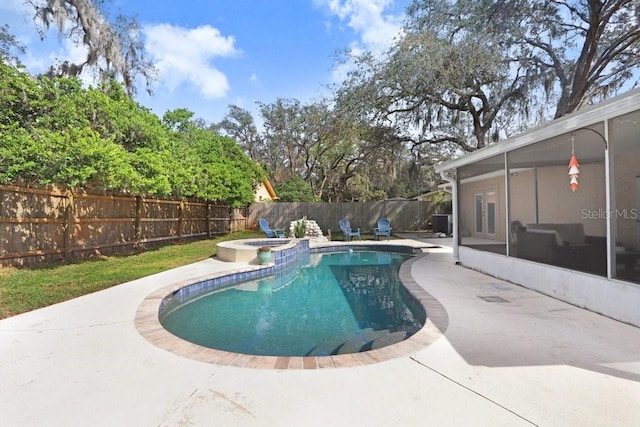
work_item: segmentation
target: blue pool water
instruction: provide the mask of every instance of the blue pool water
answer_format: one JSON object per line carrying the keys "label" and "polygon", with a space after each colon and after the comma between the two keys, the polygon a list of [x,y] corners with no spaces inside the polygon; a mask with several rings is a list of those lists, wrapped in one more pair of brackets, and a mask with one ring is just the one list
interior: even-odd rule
{"label": "blue pool water", "polygon": [[296,266],[279,274],[198,296],[161,315],[161,323],[167,330],[184,339],[203,346],[244,354],[284,356],[318,356],[359,352],[392,344],[408,337],[421,328],[425,320],[424,313],[405,291],[398,277],[399,267],[410,255],[385,252],[350,252],[310,254],[308,264]]}

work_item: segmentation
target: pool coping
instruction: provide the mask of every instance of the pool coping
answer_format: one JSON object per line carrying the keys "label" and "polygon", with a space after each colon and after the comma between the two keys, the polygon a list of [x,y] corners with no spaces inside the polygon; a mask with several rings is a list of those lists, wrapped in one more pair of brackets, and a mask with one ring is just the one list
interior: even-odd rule
{"label": "pool coping", "polygon": [[402,284],[408,292],[423,308],[427,314],[424,326],[410,337],[398,343],[376,349],[358,353],[324,356],[295,357],[285,356],[263,356],[235,353],[201,346],[187,341],[172,334],[161,325],[158,315],[163,299],[182,288],[203,280],[239,273],[252,272],[266,267],[251,265],[215,274],[194,277],[165,286],[148,295],[137,309],[135,320],[136,329],[147,340],[155,346],[180,356],[207,363],[238,367],[268,369],[312,369],[354,367],[373,364],[411,355],[425,348],[442,336],[448,325],[448,315],[441,303],[416,283],[412,275],[412,264],[429,255],[423,253],[413,257],[402,264],[399,273]]}

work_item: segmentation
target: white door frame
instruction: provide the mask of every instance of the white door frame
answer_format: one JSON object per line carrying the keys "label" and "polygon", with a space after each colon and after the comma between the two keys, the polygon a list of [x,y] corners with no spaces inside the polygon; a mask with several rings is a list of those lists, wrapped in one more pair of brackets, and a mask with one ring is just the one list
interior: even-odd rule
{"label": "white door frame", "polygon": [[474,191],[473,196],[474,215],[473,220],[473,233],[475,237],[486,238],[496,238],[498,219],[498,192],[496,187],[490,187],[480,190]]}

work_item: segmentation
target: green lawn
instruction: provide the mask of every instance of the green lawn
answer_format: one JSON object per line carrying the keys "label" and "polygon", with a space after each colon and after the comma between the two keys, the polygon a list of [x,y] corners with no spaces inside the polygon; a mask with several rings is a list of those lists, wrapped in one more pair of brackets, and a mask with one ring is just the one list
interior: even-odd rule
{"label": "green lawn", "polygon": [[216,243],[220,241],[264,237],[262,232],[244,231],[211,239],[178,245],[170,245],[160,248],[124,256],[101,257],[82,262],[67,264],[59,264],[35,268],[0,268],[0,319],[57,303],[123,283],[211,257],[216,254]]}
{"label": "green lawn", "polygon": [[[33,268],[0,268],[0,319],[50,305],[104,289],[129,281],[209,258],[216,254],[216,245],[219,241],[264,237],[264,233],[255,231],[243,231],[207,240],[178,245],[171,245],[130,255],[99,257],[86,261],[67,264],[58,264]],[[331,239],[339,241],[344,240],[342,233],[335,233]],[[363,235],[361,240],[372,240],[372,235]]]}

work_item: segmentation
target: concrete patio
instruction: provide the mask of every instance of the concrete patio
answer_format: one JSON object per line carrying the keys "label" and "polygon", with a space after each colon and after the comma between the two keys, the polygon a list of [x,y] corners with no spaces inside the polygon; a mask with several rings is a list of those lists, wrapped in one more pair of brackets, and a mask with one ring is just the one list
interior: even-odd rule
{"label": "concrete patio", "polygon": [[[210,272],[239,268],[238,264],[208,260],[124,284],[77,299],[0,321],[0,424],[4,426],[173,426],[200,425],[249,426],[528,426],[640,426],[640,330],[506,282],[454,265],[450,248],[444,246],[412,264],[413,278],[446,308],[449,324],[440,340],[409,356],[360,367],[299,370],[270,370],[216,365],[183,358],[151,344],[137,332],[134,322],[137,308],[148,295],[169,283]],[[447,239],[434,239],[434,243],[445,244]]]}

